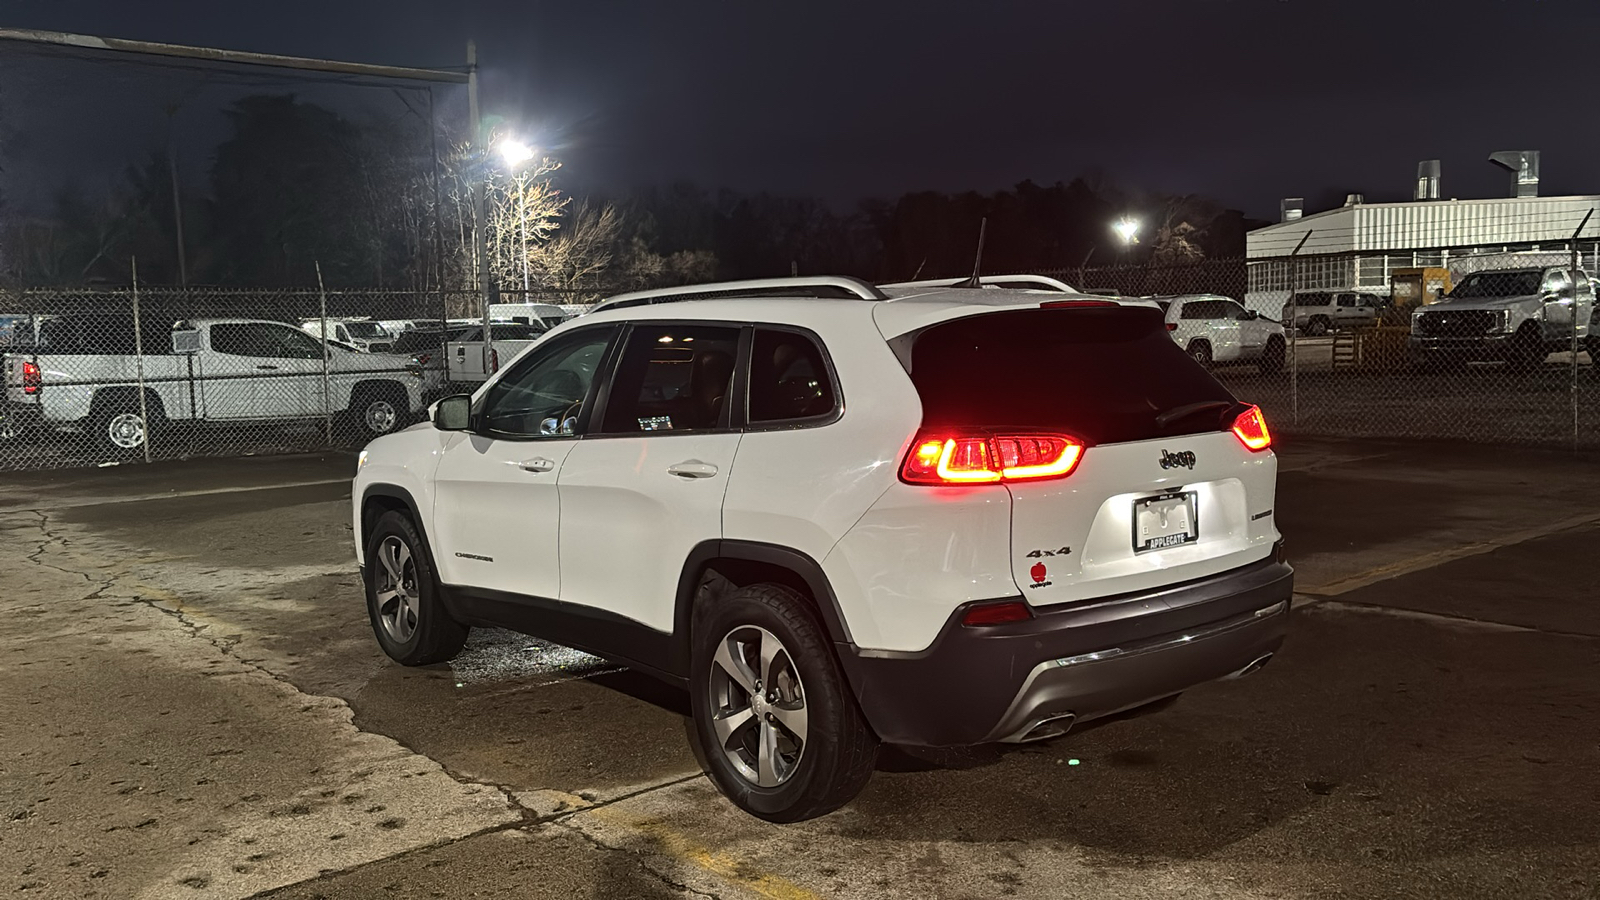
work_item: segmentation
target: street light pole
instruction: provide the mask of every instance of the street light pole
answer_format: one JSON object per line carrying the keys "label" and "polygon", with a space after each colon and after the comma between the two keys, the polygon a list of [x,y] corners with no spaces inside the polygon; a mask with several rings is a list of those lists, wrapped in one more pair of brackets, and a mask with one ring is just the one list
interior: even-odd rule
{"label": "street light pole", "polygon": [[519,174],[517,182],[519,197],[519,218],[521,227],[522,249],[522,264],[524,288],[523,302],[528,302],[528,294],[530,287],[528,230],[526,216],[526,180],[524,175]]}
{"label": "street light pole", "polygon": [[480,112],[476,42],[469,40],[467,47],[469,120],[473,133],[473,142],[482,170],[476,184],[473,208],[475,244],[478,266],[478,282],[483,344],[482,351],[483,371],[491,376],[492,344],[489,306],[491,293],[490,271],[486,230],[489,156]]}

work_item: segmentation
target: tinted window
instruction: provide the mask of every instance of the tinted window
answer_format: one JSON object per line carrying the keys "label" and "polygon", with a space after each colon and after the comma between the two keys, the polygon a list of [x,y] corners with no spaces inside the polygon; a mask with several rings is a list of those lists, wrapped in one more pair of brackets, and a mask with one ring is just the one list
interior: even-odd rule
{"label": "tinted window", "polygon": [[751,423],[768,423],[830,415],[836,404],[832,382],[821,350],[811,338],[798,333],[758,328],[753,341],[750,379],[749,416]]}
{"label": "tinted window", "polygon": [[727,427],[731,386],[738,346],[739,328],[727,327],[653,325],[635,327],[626,345],[607,402],[603,431],[607,433],[701,430]]}
{"label": "tinted window", "polygon": [[210,330],[212,350],[219,353],[249,357],[285,359],[291,358],[316,359],[321,357],[320,342],[301,331],[288,326],[265,323],[227,323],[213,325]]}
{"label": "tinted window", "polygon": [[924,426],[1037,429],[1061,429],[1096,443],[1116,443],[1220,429],[1233,397],[1169,337],[1156,310],[1125,308],[1119,309],[1015,310],[964,318],[932,326],[915,337],[911,357],[911,376],[924,405]]}
{"label": "tinted window", "polygon": [[486,432],[506,436],[564,436],[574,434],[585,399],[614,332],[613,327],[580,330],[555,343],[531,352],[488,390],[482,405],[482,420]]}
{"label": "tinted window", "polygon": [[1189,301],[1182,307],[1181,319],[1188,320],[1215,319],[1223,316],[1221,309],[1222,304],[1216,301]]}

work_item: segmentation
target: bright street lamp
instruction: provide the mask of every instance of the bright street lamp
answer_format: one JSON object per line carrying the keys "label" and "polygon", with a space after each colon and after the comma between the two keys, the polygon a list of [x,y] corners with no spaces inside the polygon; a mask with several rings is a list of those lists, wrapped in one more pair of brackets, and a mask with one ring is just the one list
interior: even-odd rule
{"label": "bright street lamp", "polygon": [[1112,225],[1112,229],[1118,236],[1125,247],[1137,242],[1137,235],[1141,227],[1141,222],[1125,216]]}
{"label": "bright street lamp", "polygon": [[501,155],[508,166],[514,168],[531,160],[536,154],[536,150],[528,145],[516,140],[507,139],[501,142],[499,149]]}

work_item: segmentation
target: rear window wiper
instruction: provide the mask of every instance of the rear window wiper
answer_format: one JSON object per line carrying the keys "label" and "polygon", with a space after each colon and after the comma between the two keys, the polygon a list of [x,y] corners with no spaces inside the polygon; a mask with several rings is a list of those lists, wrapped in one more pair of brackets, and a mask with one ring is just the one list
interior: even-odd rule
{"label": "rear window wiper", "polygon": [[1236,401],[1206,400],[1182,405],[1158,414],[1155,419],[1157,427],[1164,427],[1172,423],[1186,418],[1191,415],[1209,410],[1230,408],[1236,405]]}

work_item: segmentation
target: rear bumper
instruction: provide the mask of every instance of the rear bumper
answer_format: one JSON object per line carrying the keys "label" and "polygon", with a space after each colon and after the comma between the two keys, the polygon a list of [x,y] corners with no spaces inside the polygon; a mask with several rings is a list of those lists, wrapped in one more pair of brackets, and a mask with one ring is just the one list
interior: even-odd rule
{"label": "rear bumper", "polygon": [[1034,619],[973,629],[959,624],[966,607],[957,610],[928,650],[912,653],[840,649],[863,713],[882,740],[894,744],[943,747],[1029,739],[1042,721],[1068,715],[1080,722],[1124,710],[1255,667],[1279,648],[1287,631],[1293,572],[1275,556],[1219,575],[1152,591],[1036,610]]}

